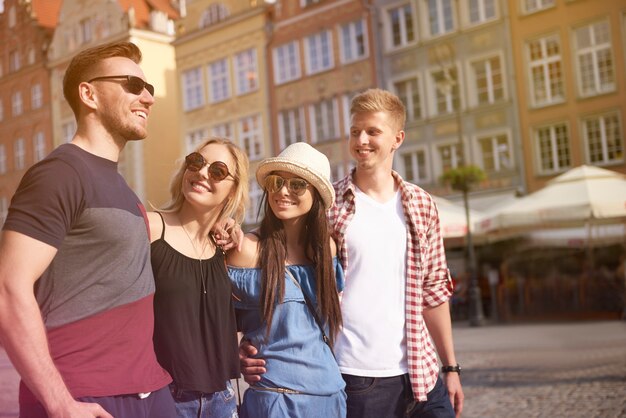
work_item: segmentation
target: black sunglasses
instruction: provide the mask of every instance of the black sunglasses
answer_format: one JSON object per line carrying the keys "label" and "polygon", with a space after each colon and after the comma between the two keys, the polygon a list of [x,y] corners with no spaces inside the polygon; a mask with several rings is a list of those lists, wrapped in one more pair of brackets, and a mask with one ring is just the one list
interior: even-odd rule
{"label": "black sunglasses", "polygon": [[302,196],[305,192],[309,184],[306,180],[297,177],[286,179],[277,175],[271,174],[265,177],[264,183],[264,187],[267,191],[271,193],[275,193],[279,191],[286,185],[288,191],[298,196]]}
{"label": "black sunglasses", "polygon": [[154,86],[146,82],[139,77],[130,75],[116,75],[114,76],[105,76],[93,78],[87,82],[91,83],[95,81],[116,81],[114,80],[126,81],[126,87],[129,92],[136,95],[140,95],[144,88],[154,97]]}
{"label": "black sunglasses", "polygon": [[228,175],[235,179],[235,178],[229,171],[228,167],[223,161],[215,161],[209,164],[206,160],[203,155],[197,152],[193,152],[185,157],[185,166],[187,170],[194,172],[200,171],[203,167],[208,166],[208,173],[211,179],[218,181],[223,181]]}

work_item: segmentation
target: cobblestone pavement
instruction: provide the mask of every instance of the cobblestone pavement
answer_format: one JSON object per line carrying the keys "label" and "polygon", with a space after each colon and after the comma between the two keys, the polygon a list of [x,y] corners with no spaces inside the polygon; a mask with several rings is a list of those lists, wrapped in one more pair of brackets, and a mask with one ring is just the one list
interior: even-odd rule
{"label": "cobblestone pavement", "polygon": [[475,328],[455,326],[454,333],[457,358],[463,367],[462,381],[466,398],[463,418],[538,418],[611,418],[626,417],[626,322],[613,321],[554,324],[490,326]]}
{"label": "cobblestone pavement", "polygon": [[[472,328],[462,324],[455,324],[454,335],[458,360],[463,366],[462,380],[466,397],[464,418],[626,418],[626,322],[606,321],[550,324],[488,326]],[[8,360],[5,352],[0,347],[0,418],[18,418],[17,398],[18,376]]]}

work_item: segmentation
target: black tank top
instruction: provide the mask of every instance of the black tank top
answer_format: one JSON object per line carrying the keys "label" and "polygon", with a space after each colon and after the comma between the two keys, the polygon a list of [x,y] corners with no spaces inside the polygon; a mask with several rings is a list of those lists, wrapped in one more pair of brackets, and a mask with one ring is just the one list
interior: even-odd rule
{"label": "black tank top", "polygon": [[165,225],[162,216],[159,212],[163,225],[163,231],[160,238],[151,244],[151,258],[156,286],[154,301],[155,322],[154,339],[155,350],[159,363],[170,373],[178,389],[210,393],[225,390],[227,380],[239,377],[238,345],[236,334],[236,323],[230,282],[226,268],[222,251],[218,247],[213,258],[200,261],[183,255],[170,246],[164,239]]}

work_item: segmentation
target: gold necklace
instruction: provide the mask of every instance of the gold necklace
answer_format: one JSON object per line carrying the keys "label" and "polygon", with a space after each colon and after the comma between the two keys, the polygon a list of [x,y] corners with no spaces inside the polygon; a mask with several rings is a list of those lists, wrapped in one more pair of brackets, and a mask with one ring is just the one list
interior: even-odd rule
{"label": "gold necklace", "polygon": [[205,239],[204,244],[202,251],[198,256],[198,252],[194,243],[182,222],[178,216],[181,227],[189,240],[193,249],[194,253],[195,253],[200,265],[200,275],[203,294],[207,294],[206,289],[205,282],[204,271],[202,263],[202,257],[206,250],[208,243],[208,239]]}

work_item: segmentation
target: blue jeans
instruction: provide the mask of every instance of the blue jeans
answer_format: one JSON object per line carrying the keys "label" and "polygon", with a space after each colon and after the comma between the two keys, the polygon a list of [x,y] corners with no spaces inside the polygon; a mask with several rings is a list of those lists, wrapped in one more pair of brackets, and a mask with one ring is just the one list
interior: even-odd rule
{"label": "blue jeans", "polygon": [[449,398],[448,392],[441,378],[439,377],[434,388],[428,393],[426,402],[415,402],[413,395],[408,374],[392,377],[377,378],[348,375],[343,375],[346,384],[347,402],[347,418],[454,418],[455,414]]}
{"label": "blue jeans", "polygon": [[174,398],[177,415],[180,418],[238,418],[236,397],[230,381],[226,381],[226,390],[220,392],[206,393],[195,391],[187,391],[179,389],[172,383],[169,387]]}

